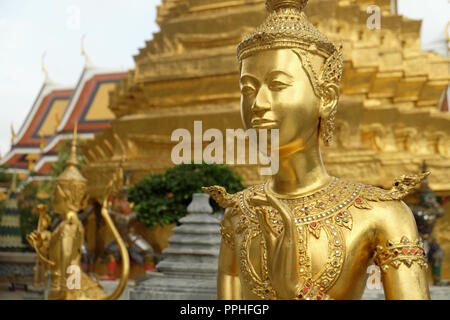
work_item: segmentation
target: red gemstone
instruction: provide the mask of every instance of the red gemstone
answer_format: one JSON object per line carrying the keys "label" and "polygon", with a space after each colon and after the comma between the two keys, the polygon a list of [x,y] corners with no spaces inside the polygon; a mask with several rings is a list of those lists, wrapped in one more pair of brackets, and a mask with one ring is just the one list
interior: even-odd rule
{"label": "red gemstone", "polygon": [[235,205],[235,208],[238,208],[238,205]]}
{"label": "red gemstone", "polygon": [[309,289],[305,288],[303,290],[304,293],[308,292],[308,290]]}
{"label": "red gemstone", "polygon": [[422,250],[420,250],[416,251],[420,254],[422,254]]}
{"label": "red gemstone", "polygon": [[405,254],[409,251],[406,249],[401,250],[404,252],[402,253],[406,253]]}
{"label": "red gemstone", "polygon": [[358,203],[362,202],[361,201],[361,199],[357,198],[355,201]]}
{"label": "red gemstone", "polygon": [[260,229],[260,225],[256,226],[259,228],[257,229]]}
{"label": "red gemstone", "polygon": [[341,211],[338,215],[341,216],[343,215]]}
{"label": "red gemstone", "polygon": [[365,185],[365,188],[370,188],[372,186],[369,185]]}
{"label": "red gemstone", "polygon": [[397,255],[398,255],[398,251],[395,251],[394,254]]}
{"label": "red gemstone", "polygon": [[310,287],[310,283],[307,283],[306,286],[309,287]]}
{"label": "red gemstone", "polygon": [[390,255],[387,253],[386,252],[385,257],[388,257]]}
{"label": "red gemstone", "polygon": [[316,227],[316,222],[312,222],[311,225],[312,227]]}
{"label": "red gemstone", "polygon": [[413,249],[412,248],[411,253],[415,253],[415,250]]}
{"label": "red gemstone", "polygon": [[323,202],[320,202],[319,205],[323,205]]}
{"label": "red gemstone", "polygon": [[317,300],[321,300],[321,297],[319,296],[318,295]]}
{"label": "red gemstone", "polygon": [[303,296],[304,295],[299,294],[298,297],[299,298],[301,299]]}

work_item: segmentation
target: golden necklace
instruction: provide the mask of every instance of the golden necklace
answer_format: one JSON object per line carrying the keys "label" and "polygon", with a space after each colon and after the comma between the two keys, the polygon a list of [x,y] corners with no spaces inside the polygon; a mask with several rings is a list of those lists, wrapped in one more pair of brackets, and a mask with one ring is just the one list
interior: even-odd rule
{"label": "golden necklace", "polygon": [[[325,299],[329,297],[325,294],[338,278],[340,274],[345,255],[345,246],[342,228],[352,229],[352,218],[347,209],[356,202],[362,202],[358,196],[364,185],[343,181],[335,177],[330,185],[310,195],[293,199],[281,199],[291,210],[296,225],[299,272],[299,277],[305,284],[298,294],[298,298],[313,299]],[[240,249],[240,260],[241,272],[252,292],[264,299],[275,299],[275,291],[271,288],[267,270],[266,251],[265,241],[263,239],[262,252],[262,274],[261,278],[253,272],[248,259],[248,247],[249,241],[261,233],[261,227],[253,207],[249,205],[250,198],[254,196],[255,189],[261,192],[266,192],[265,183],[248,188],[239,194],[239,209],[242,213],[238,226],[237,233],[243,232],[243,242]],[[313,277],[311,269],[311,261],[308,251],[308,239],[311,234],[318,239],[322,228],[328,237],[328,255],[327,262],[318,274]],[[283,230],[283,223],[277,210],[271,207],[262,207],[268,212],[269,224],[275,232],[280,234]]]}
{"label": "golden necklace", "polygon": [[[394,181],[393,189],[385,190],[374,186],[351,182],[336,178],[326,187],[310,195],[294,198],[279,197],[281,201],[289,207],[296,226],[298,269],[300,281],[304,284],[297,293],[296,299],[319,300],[332,299],[327,293],[337,280],[341,273],[346,253],[344,230],[351,230],[353,221],[349,209],[353,206],[360,209],[370,209],[369,201],[378,201],[399,200],[411,191],[424,175],[404,175]],[[256,191],[260,193],[268,193],[265,187],[267,183],[253,186],[235,194],[228,194],[224,188],[216,186],[202,188],[208,193],[224,208],[232,208],[231,215],[240,217],[236,229],[232,232],[242,235],[242,241],[238,250],[240,269],[241,276],[248,287],[254,294],[263,299],[277,299],[277,294],[270,282],[268,270],[266,245],[264,237],[261,237],[261,275],[257,274],[250,262],[249,249],[251,240],[263,233],[254,207],[249,204]],[[328,254],[327,261],[317,274],[313,275],[311,267],[311,259],[308,252],[308,240],[311,235],[318,239],[323,229],[328,239]],[[262,206],[269,218],[268,222],[273,231],[279,234],[284,231],[281,217],[277,210],[269,206]],[[223,238],[230,243],[234,243],[233,238]]]}

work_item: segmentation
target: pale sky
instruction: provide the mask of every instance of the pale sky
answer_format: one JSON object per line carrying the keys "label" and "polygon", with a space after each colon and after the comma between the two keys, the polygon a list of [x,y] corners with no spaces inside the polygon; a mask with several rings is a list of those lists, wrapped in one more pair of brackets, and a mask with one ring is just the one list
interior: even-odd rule
{"label": "pale sky", "polygon": [[[41,69],[41,56],[46,51],[45,63],[50,77],[54,82],[75,86],[82,70],[84,61],[80,53],[81,38],[85,34],[85,49],[93,64],[102,67],[117,67],[134,68],[133,55],[138,54],[138,48],[144,47],[145,41],[151,39],[153,33],[159,31],[158,25],[154,22],[156,17],[156,6],[160,4],[161,0],[31,0],[0,0],[0,154],[3,155],[10,150],[10,126],[12,122],[17,133],[31,107],[44,80],[44,75]],[[423,19],[422,32],[422,49],[427,50],[432,49],[446,56],[445,28],[450,18],[450,5],[448,0],[399,0],[399,12],[412,19]]]}

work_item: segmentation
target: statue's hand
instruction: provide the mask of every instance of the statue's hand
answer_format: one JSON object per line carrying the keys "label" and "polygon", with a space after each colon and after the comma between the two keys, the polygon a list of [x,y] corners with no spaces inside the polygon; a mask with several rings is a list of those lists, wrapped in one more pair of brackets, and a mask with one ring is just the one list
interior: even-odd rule
{"label": "statue's hand", "polygon": [[41,233],[37,231],[33,231],[33,232],[27,235],[26,238],[27,240],[33,248],[37,249],[36,250],[41,247],[43,242],[42,238]]}
{"label": "statue's hand", "polygon": [[[273,286],[277,293],[279,299],[291,299],[296,296],[299,285],[299,280],[297,277],[298,265],[296,259],[296,254],[297,250],[295,224],[293,221],[292,214],[289,208],[278,199],[270,194],[264,194],[256,192],[254,197],[250,200],[250,204],[254,206],[261,226],[263,235],[267,245],[267,259],[269,276]],[[281,217],[283,225],[280,235],[274,231],[268,222],[268,212],[260,206],[270,206],[278,211]]]}

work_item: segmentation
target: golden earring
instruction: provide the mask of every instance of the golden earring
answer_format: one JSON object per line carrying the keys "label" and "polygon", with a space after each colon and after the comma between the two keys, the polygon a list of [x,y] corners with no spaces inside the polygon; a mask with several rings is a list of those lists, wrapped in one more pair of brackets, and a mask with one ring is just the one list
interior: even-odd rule
{"label": "golden earring", "polygon": [[322,139],[325,146],[329,146],[332,140],[334,131],[335,129],[335,111],[334,111],[325,119],[326,118],[321,118],[320,129],[320,134]]}

